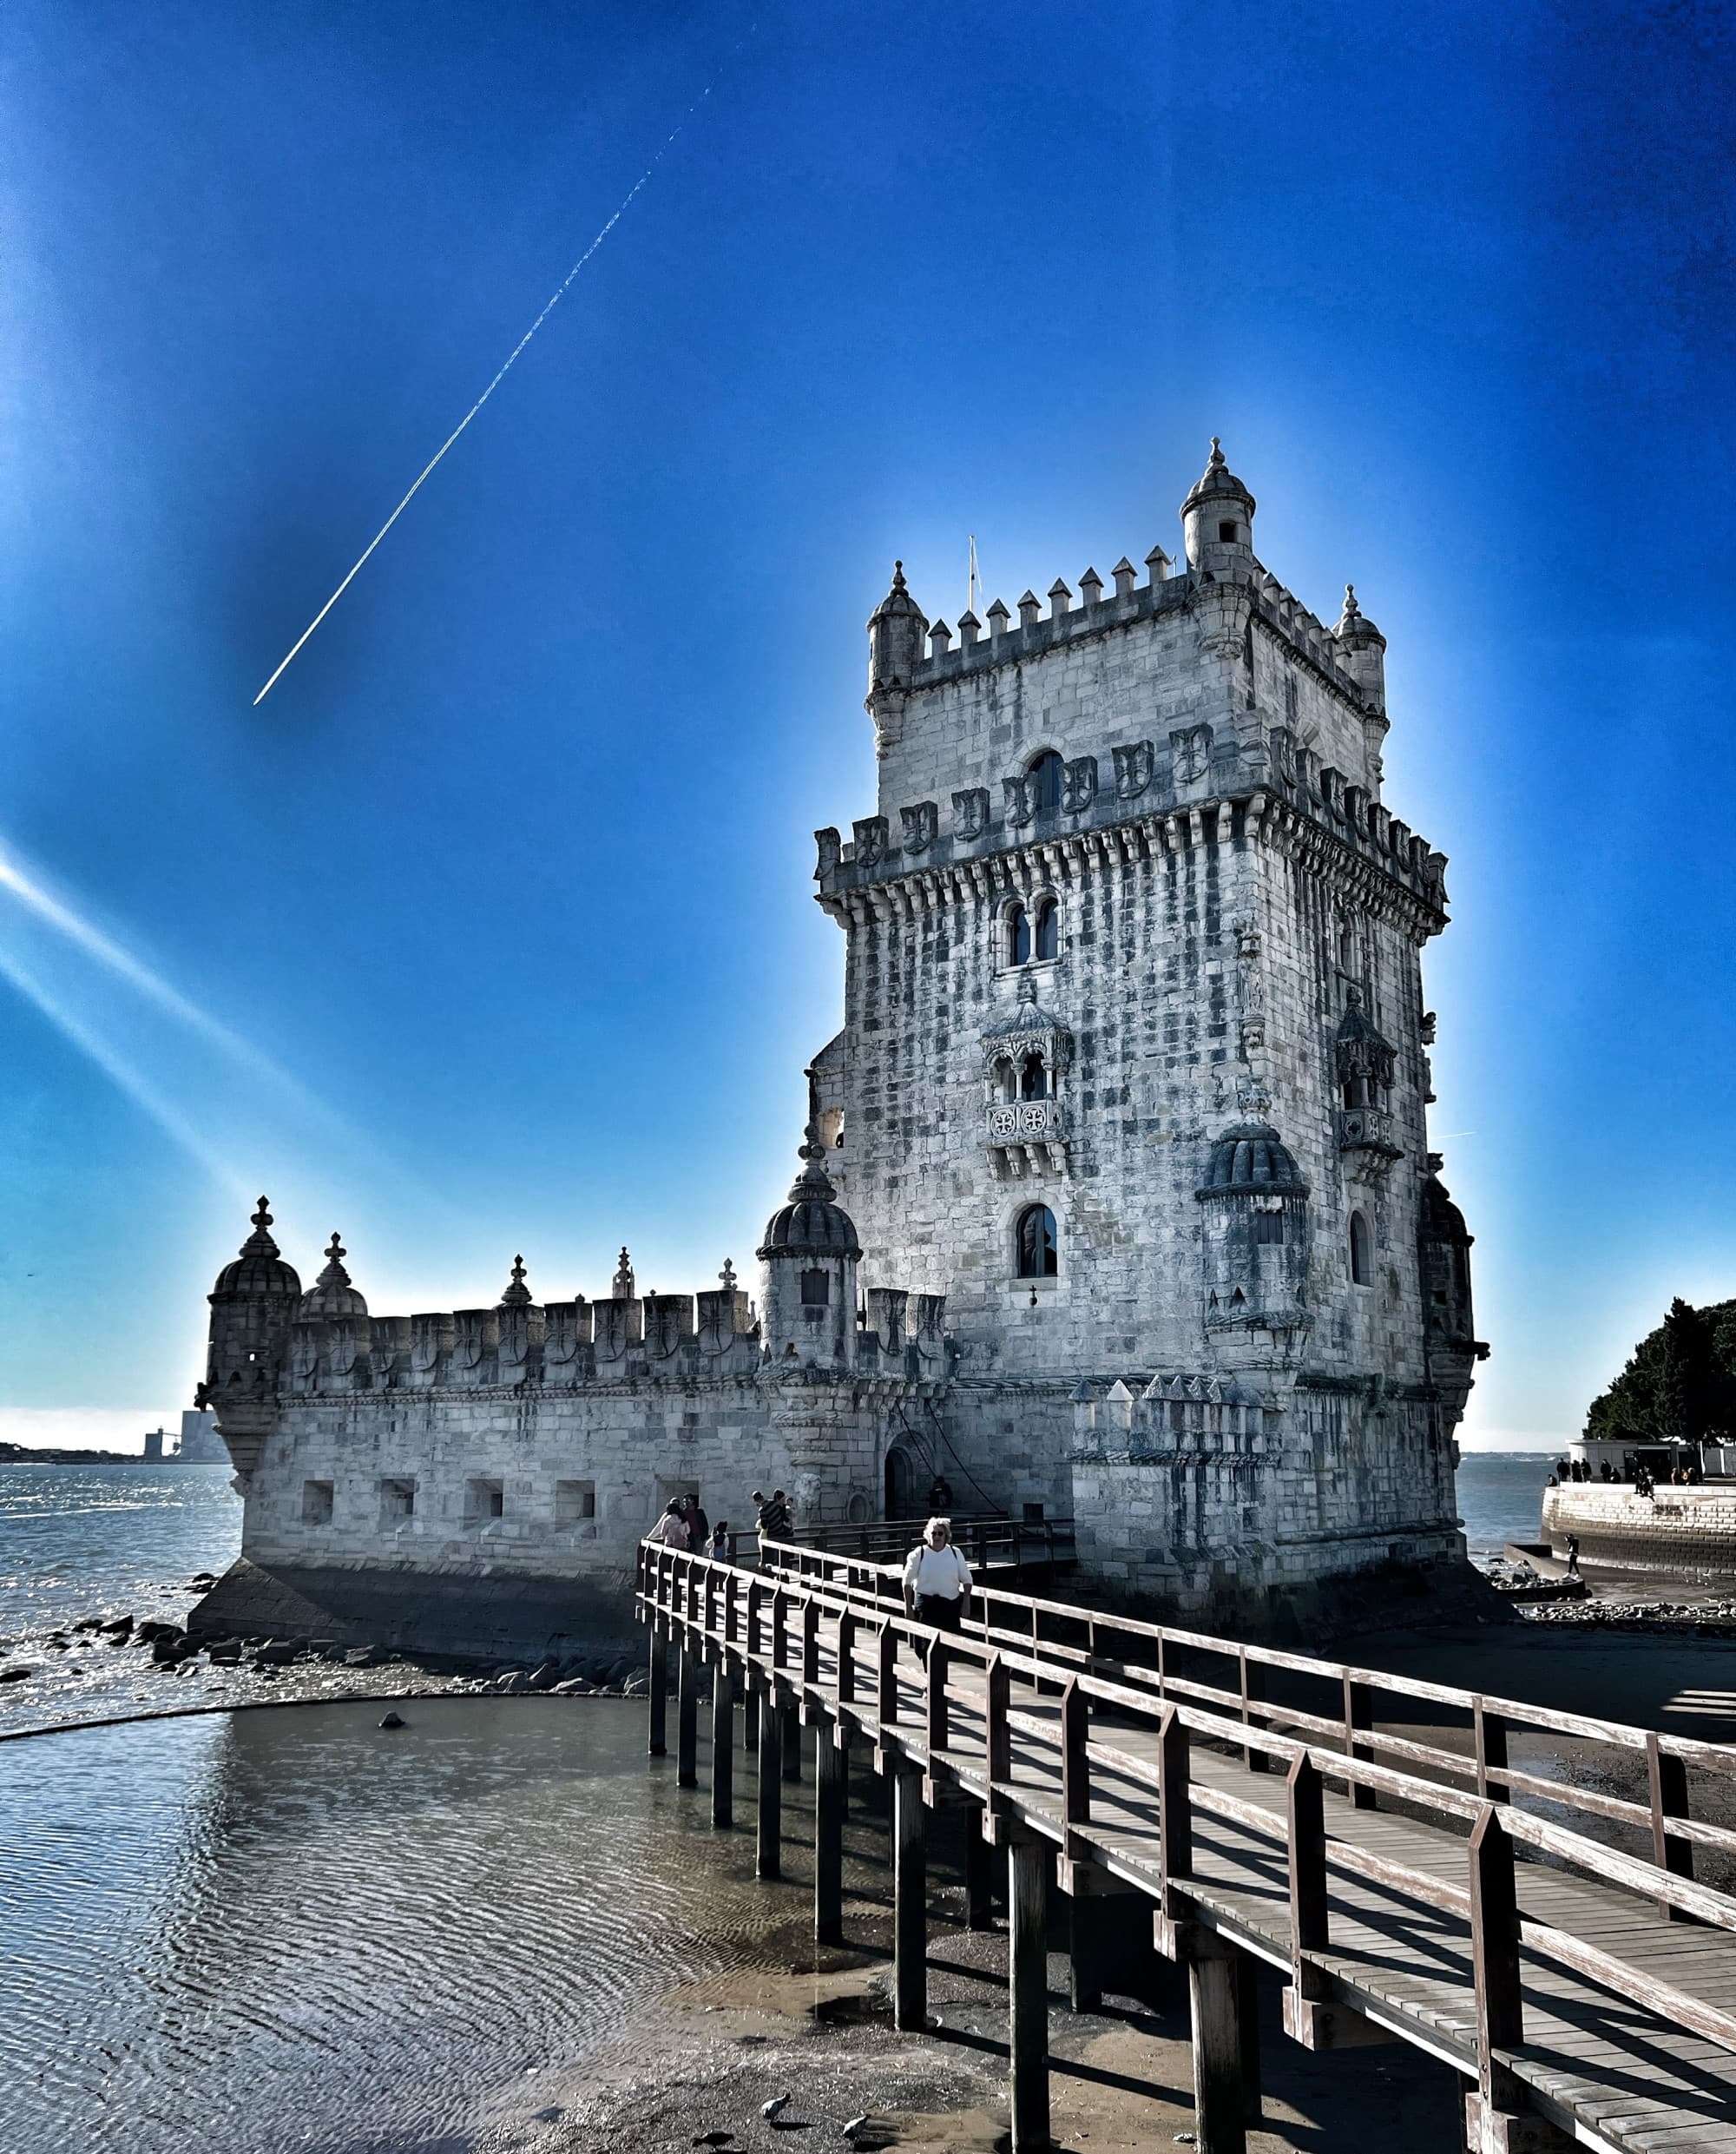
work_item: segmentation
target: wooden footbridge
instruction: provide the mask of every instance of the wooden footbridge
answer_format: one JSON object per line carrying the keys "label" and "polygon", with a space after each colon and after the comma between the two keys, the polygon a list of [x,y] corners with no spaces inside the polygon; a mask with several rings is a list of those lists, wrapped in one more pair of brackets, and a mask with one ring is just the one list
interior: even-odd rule
{"label": "wooden footbridge", "polygon": [[[1470,2154],[1539,2154],[1577,2144],[1612,2154],[1736,2154],[1736,1898],[1694,1877],[1697,1850],[1735,1868],[1736,1832],[1692,1816],[1706,1786],[1736,1780],[1736,1750],[1101,1614],[993,1588],[973,1594],[963,1634],[939,1634],[903,1617],[895,1570],[807,1548],[767,1545],[755,1572],[648,1545],[641,1551],[638,1608],[651,1629],[651,1750],[666,1747],[668,1647],[676,1648],[678,1775],[696,1785],[699,1669],[713,1669],[712,1819],[730,1824],[735,1703],[757,1753],[758,1869],[780,1874],[782,1796],[803,1723],[815,1733],[815,1933],[840,1938],[843,1829],[851,1753],[866,1754],[892,1788],[896,2020],[914,2032],[926,2020],[925,1808],[943,1802],[967,1806],[970,1919],[985,1926],[991,1847],[1007,1850],[1012,2145],[1024,2154],[1049,2144],[1047,1921],[1052,1888],[1072,1900],[1075,2003],[1095,2001],[1107,1971],[1094,1957],[1092,1914],[1112,1895],[1149,1901],[1157,1948],[1187,1968],[1199,2144],[1204,2154],[1241,2154],[1260,2099],[1252,1986],[1259,1962],[1283,1971],[1285,2032],[1316,2051],[1377,2041],[1406,2043],[1462,2075]],[[1562,1777],[1562,1746],[1594,1769]]]}

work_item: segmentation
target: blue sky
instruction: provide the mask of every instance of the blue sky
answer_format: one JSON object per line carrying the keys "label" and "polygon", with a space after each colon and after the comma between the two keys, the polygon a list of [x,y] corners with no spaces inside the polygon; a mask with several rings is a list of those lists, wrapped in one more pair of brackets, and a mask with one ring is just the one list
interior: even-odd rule
{"label": "blue sky", "polygon": [[[1003,596],[1166,543],[1213,432],[1258,496],[1259,552],[1328,618],[1347,576],[1389,637],[1388,802],[1449,853],[1456,925],[1427,957],[1445,1176],[1472,1223],[1480,1329],[1493,1343],[1468,1429],[1484,1442],[1562,1434],[1669,1298],[1736,1294],[1730,1120],[1732,16],[1715,8],[896,9],[831,6],[122,5],[23,0],[5,29],[0,902],[0,1435],[89,1441],[187,1404],[202,1357],[203,1294],[263,1187],[305,1277],[334,1224],[379,1312],[492,1301],[521,1248],[540,1293],[601,1292],[624,1239],[650,1286],[694,1288],[751,1249],[792,1167],[806,1056],[836,1028],[842,940],[810,900],[812,827],[865,812],[872,791],[862,625],[898,553],[930,612],[957,612],[968,532]],[[705,85],[703,106],[499,392],[266,704],[253,695]]]}

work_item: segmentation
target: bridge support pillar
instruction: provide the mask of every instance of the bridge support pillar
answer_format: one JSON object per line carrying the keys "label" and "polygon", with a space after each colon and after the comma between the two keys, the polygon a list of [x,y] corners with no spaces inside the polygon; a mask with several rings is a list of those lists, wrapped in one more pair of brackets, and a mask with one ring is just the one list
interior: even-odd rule
{"label": "bridge support pillar", "polygon": [[801,1780],[802,1755],[800,1719],[797,1707],[792,1704],[783,1708],[782,1754],[782,1776],[787,1782],[797,1783]]}
{"label": "bridge support pillar", "polygon": [[743,1748],[745,1752],[751,1755],[758,1752],[760,1701],[751,1676],[744,1685],[742,1703]]}
{"label": "bridge support pillar", "polygon": [[895,2023],[899,2031],[924,2031],[927,2015],[926,1912],[926,1821],[921,1769],[898,1759],[892,1763],[895,1920]]}
{"label": "bridge support pillar", "polygon": [[699,1657],[690,1643],[684,1638],[678,1650],[677,1670],[678,1729],[678,1786],[697,1787],[697,1723]]}
{"label": "bridge support pillar", "polygon": [[1049,2146],[1050,2112],[1049,2057],[1047,1928],[1051,1851],[1044,1841],[1015,1838],[1009,1848],[1009,2018],[1011,2147],[1014,2154],[1037,2154]]}
{"label": "bridge support pillar", "polygon": [[667,1747],[667,1643],[658,1619],[654,1616],[649,1625],[648,1676],[648,1755],[664,1755]]}
{"label": "bridge support pillar", "polygon": [[1237,1962],[1241,1956],[1229,1950],[1212,1950],[1202,1943],[1188,1953],[1191,2041],[1195,2101],[1197,2143],[1201,2154],[1246,2154],[1246,2125],[1243,2044],[1243,1985]]}
{"label": "bridge support pillar", "polygon": [[756,1876],[769,1881],[781,1876],[782,1716],[774,1697],[768,1695],[759,1699],[758,1737]]}
{"label": "bridge support pillar", "polygon": [[984,1836],[983,1811],[974,1803],[970,1806],[965,1816],[965,1881],[966,1929],[972,1931],[987,1931],[992,1928],[993,1854]]}
{"label": "bridge support pillar", "polygon": [[726,1660],[720,1658],[714,1671],[712,1708],[712,1788],[711,1817],[713,1828],[725,1829],[733,1825],[733,1813],[734,1673]]}
{"label": "bridge support pillar", "polygon": [[843,1861],[846,1753],[835,1724],[823,1720],[816,1727],[815,1797],[814,1936],[819,1944],[842,1943]]}
{"label": "bridge support pillar", "polygon": [[1069,1902],[1069,2008],[1075,2013],[1095,2012],[1101,2006],[1105,1950],[1104,1927],[1108,1913],[1105,1901],[1089,1894],[1075,1894]]}

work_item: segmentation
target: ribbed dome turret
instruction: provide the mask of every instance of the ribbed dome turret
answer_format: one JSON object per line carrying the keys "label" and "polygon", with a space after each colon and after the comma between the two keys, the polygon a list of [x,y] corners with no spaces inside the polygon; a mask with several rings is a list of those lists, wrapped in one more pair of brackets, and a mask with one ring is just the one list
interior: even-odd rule
{"label": "ribbed dome turret", "polygon": [[342,1261],[346,1253],[335,1230],[326,1253],[327,1262],[313,1286],[302,1297],[296,1314],[299,1320],[365,1317],[368,1313],[365,1298],[353,1286]]}
{"label": "ribbed dome turret", "polygon": [[836,1190],[824,1169],[825,1149],[818,1140],[818,1129],[811,1123],[800,1156],[806,1164],[790,1189],[789,1202],[769,1220],[763,1242],[756,1254],[761,1260],[793,1256],[860,1258],[860,1243],[852,1221],[836,1202]]}
{"label": "ribbed dome turret", "polygon": [[897,562],[891,589],[870,618],[869,708],[873,709],[876,695],[909,683],[923,654],[923,642],[930,625],[906,586],[901,562]]}
{"label": "ribbed dome turret", "polygon": [[1240,478],[1231,472],[1221,451],[1219,438],[1213,437],[1207,467],[1190,492],[1180,511],[1185,520],[1189,511],[1212,502],[1233,501],[1243,506],[1250,521],[1256,508],[1255,498]]}
{"label": "ribbed dome turret", "polygon": [[282,1257],[268,1230],[273,1222],[266,1199],[262,1195],[252,1220],[254,1231],[241,1246],[237,1258],[226,1266],[217,1277],[214,1292],[219,1295],[299,1295],[301,1289],[299,1275]]}
{"label": "ribbed dome turret", "polygon": [[1214,1142],[1200,1196],[1242,1193],[1304,1196],[1308,1192],[1294,1160],[1273,1129],[1266,1124],[1246,1123],[1230,1130]]}
{"label": "ribbed dome turret", "polygon": [[1353,585],[1346,584],[1343,613],[1333,632],[1341,644],[1358,648],[1378,647],[1383,652],[1386,647],[1386,640],[1375,624],[1361,610],[1356,599]]}

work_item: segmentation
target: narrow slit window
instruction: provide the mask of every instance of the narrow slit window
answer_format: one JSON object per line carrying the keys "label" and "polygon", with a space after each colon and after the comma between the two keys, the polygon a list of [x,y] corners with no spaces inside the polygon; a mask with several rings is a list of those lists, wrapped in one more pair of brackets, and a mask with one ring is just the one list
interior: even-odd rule
{"label": "narrow slit window", "polygon": [[1038,961],[1052,961],[1058,956],[1058,906],[1054,899],[1046,899],[1040,903],[1036,910],[1035,936],[1035,956]]}
{"label": "narrow slit window", "polygon": [[1351,1281],[1357,1285],[1369,1285],[1372,1280],[1371,1245],[1366,1219],[1359,1210],[1351,1215],[1349,1239]]}

